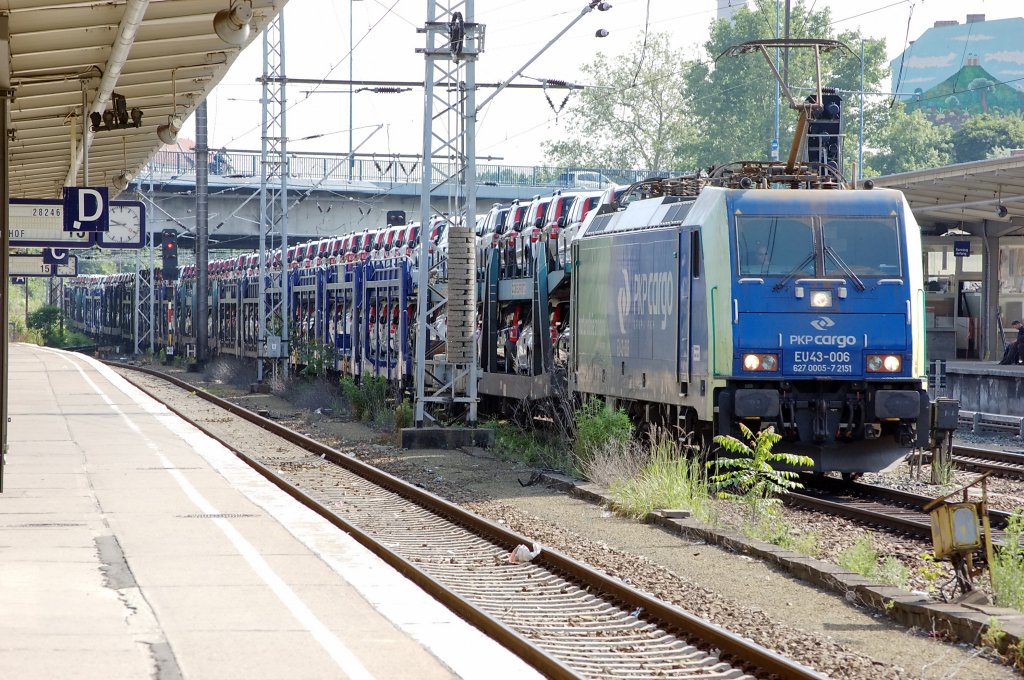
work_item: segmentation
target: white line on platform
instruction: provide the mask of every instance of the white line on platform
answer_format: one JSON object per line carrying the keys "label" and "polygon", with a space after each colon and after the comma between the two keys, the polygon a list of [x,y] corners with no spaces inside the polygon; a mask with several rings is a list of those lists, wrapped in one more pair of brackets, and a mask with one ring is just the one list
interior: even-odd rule
{"label": "white line on platform", "polygon": [[[345,674],[354,680],[372,680],[373,676],[340,639],[331,632],[267,563],[252,544],[248,542],[228,520],[223,518],[213,518],[213,522],[221,529],[257,575],[266,583],[293,615],[319,643]],[[217,508],[202,495],[160,451],[156,445],[85,372],[82,368],[65,353],[42,348],[47,352],[72,365],[99,396],[122,418],[129,428],[141,437],[185,493],[204,514],[219,515]],[[175,415],[164,409],[163,417],[180,422]],[[89,360],[83,356],[78,358]]]}

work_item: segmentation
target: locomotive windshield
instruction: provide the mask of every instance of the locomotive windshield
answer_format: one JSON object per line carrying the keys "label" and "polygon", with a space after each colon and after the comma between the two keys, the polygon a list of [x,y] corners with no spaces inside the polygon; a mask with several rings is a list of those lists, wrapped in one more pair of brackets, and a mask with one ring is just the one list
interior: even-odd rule
{"label": "locomotive windshield", "polygon": [[830,216],[821,218],[823,239],[825,245],[824,276],[843,276],[850,270],[858,276],[898,277],[901,273],[900,244],[896,219],[891,217],[863,217]]}
{"label": "locomotive windshield", "polygon": [[787,275],[792,272],[813,275],[815,270],[813,222],[811,217],[791,216],[768,217],[764,216],[744,216],[736,218],[739,270],[741,276]]}
{"label": "locomotive windshield", "polygon": [[812,216],[762,216],[740,215],[735,218],[738,271],[740,276],[813,276],[853,278],[865,277],[899,277],[901,273],[901,251],[897,219],[893,217]]}

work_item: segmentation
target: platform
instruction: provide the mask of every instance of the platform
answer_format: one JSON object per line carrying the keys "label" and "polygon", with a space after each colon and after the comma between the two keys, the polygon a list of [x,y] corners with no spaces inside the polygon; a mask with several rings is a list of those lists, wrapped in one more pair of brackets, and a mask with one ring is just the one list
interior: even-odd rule
{"label": "platform", "polygon": [[946,389],[931,388],[931,397],[942,396],[958,399],[962,410],[996,414],[1018,416],[1024,413],[1024,365],[1001,365],[996,361],[949,360],[945,362],[946,380]]}
{"label": "platform", "polygon": [[104,366],[87,357],[17,343],[10,351],[10,443],[0,510],[0,676],[7,678],[185,679],[238,680],[321,678],[536,678],[536,672],[408,582],[375,556],[256,474],[222,446],[172,414]]}

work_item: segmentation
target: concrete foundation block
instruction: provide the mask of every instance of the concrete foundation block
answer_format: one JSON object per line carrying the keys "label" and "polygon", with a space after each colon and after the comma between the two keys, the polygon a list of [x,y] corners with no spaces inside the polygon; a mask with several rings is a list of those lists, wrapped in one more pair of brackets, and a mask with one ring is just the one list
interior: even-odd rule
{"label": "concrete foundation block", "polygon": [[492,428],[428,427],[421,428],[405,428],[401,430],[401,447],[408,449],[452,449],[467,446],[472,446],[488,448],[494,445],[495,432]]}

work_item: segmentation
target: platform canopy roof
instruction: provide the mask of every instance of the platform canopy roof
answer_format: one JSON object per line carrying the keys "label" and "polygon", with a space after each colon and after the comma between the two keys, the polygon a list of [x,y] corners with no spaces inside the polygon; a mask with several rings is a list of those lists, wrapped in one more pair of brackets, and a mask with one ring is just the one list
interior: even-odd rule
{"label": "platform canopy roof", "polygon": [[[0,0],[0,35],[6,20],[7,40],[0,39],[0,81],[8,81],[13,90],[10,121],[9,173],[11,197],[56,198],[64,185],[82,185],[82,120],[86,122],[85,146],[88,150],[90,185],[114,187],[117,180],[132,179],[162,145],[156,131],[173,113],[183,121],[221,80],[241,50],[255,39],[288,0]],[[138,109],[142,113],[141,126],[92,131],[89,114],[114,110],[114,93],[123,96],[126,110]],[[215,14],[240,4],[240,16],[248,18],[249,33],[239,46],[223,41],[214,30]],[[83,92],[86,102],[83,117]]]}
{"label": "platform canopy roof", "polygon": [[977,236],[993,236],[1024,235],[1024,155],[1005,158],[978,161],[873,178],[876,187],[899,189],[904,193],[924,234],[942,235],[962,231]]}

